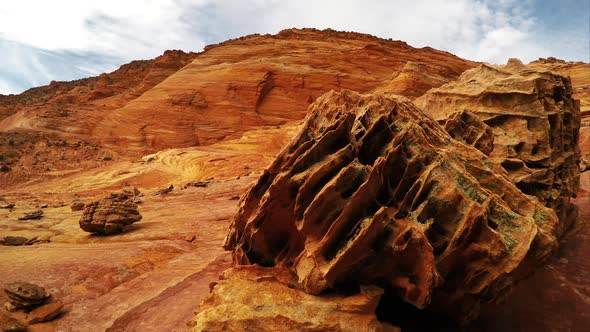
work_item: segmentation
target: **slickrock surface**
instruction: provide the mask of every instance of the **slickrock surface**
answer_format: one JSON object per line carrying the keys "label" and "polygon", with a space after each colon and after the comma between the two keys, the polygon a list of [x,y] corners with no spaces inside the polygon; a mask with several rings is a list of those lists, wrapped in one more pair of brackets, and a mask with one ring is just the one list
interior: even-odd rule
{"label": "slickrock surface", "polygon": [[516,60],[511,60],[506,66],[494,67],[483,65],[464,72],[458,80],[429,91],[417,100],[417,105],[437,120],[444,121],[457,111],[468,111],[477,115],[483,122],[491,127],[494,134],[494,147],[490,157],[508,171],[509,176],[524,193],[536,196],[544,205],[554,208],[562,222],[556,233],[559,238],[575,224],[576,214],[575,207],[570,205],[570,198],[575,196],[578,189],[580,149],[578,143],[580,124],[579,103],[572,98],[573,90],[569,78],[550,72],[536,70],[523,65]]}
{"label": "slickrock surface", "polygon": [[102,148],[99,144],[101,138],[94,135],[93,131],[97,123],[109,113],[141,95],[180,69],[195,58],[196,54],[179,51],[167,51],[161,56],[152,60],[134,61],[111,73],[70,82],[53,82],[46,86],[30,89],[19,95],[0,96],[0,169],[4,164],[11,169],[7,172],[0,172],[0,187],[10,187],[28,180],[42,180],[59,177],[75,172],[102,166],[113,159],[125,158],[110,150]]}
{"label": "slickrock surface", "polygon": [[141,220],[142,217],[138,210],[137,204],[133,200],[134,196],[129,196],[124,193],[112,193],[107,197],[99,201],[93,202],[85,206],[82,216],[79,222],[81,228],[87,232],[102,234],[113,234],[122,232],[125,227]]}
{"label": "slickrock surface", "polygon": [[263,268],[252,264],[252,266],[238,266],[225,271],[209,296],[204,300],[199,309],[199,313],[192,322],[193,331],[299,331],[347,331],[351,332],[374,331],[400,331],[395,327],[378,321],[374,313],[383,291],[376,287],[368,287],[358,294],[347,296],[332,295],[320,297],[307,294],[294,286],[296,282],[291,272],[278,268]]}
{"label": "slickrock surface", "polygon": [[518,190],[501,169],[476,149],[456,142],[435,122],[405,98],[381,94],[360,95],[347,90],[327,93],[313,104],[302,130],[282,152],[245,197],[230,229],[224,247],[234,250],[234,260],[240,264],[257,263],[266,266],[280,266],[292,269],[307,293],[318,294],[329,289],[346,290],[361,284],[376,284],[419,308],[427,307],[433,299],[437,308],[463,321],[475,318],[480,301],[490,301],[502,295],[533,266],[543,261],[557,247],[554,234],[557,221],[554,212]]}
{"label": "slickrock surface", "polygon": [[[40,284],[55,291],[53,296],[66,304],[67,311],[53,321],[30,325],[29,331],[151,331],[185,331],[199,303],[209,292],[209,285],[230,265],[231,256],[220,247],[239,202],[229,198],[244,193],[297,131],[297,127],[271,127],[249,132],[239,139],[206,146],[162,151],[133,162],[117,161],[92,170],[81,171],[39,183],[32,183],[2,192],[2,197],[18,203],[14,211],[0,210],[0,238],[5,235],[43,238],[50,242],[20,247],[1,247],[0,255],[0,287],[17,279]],[[70,203],[76,194],[83,202],[95,201],[130,184],[148,193],[173,183],[178,188],[187,182],[208,181],[208,187],[191,187],[162,196],[144,195],[141,209],[142,221],[130,226],[127,232],[114,236],[97,236],[81,231],[78,222],[82,212],[72,212],[70,207],[52,203],[62,201]],[[34,223],[19,222],[16,217],[39,201],[50,203],[44,218]],[[8,313],[23,322],[27,321],[26,314]]]}

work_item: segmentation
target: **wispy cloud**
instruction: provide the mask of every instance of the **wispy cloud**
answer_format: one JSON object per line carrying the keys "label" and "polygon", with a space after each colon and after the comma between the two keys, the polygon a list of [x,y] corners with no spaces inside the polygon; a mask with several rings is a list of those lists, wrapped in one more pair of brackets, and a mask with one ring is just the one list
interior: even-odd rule
{"label": "wispy cloud", "polygon": [[48,84],[51,80],[64,79],[76,79],[114,70],[123,60],[118,57],[86,51],[48,50],[38,48],[17,42],[0,39],[0,53],[4,57],[0,62],[0,93],[8,94],[13,93],[19,93],[31,87]]}
{"label": "wispy cloud", "polygon": [[417,47],[428,46],[449,51],[459,56],[479,61],[504,62],[510,57],[518,57],[527,62],[538,57],[554,56],[571,60],[590,61],[590,1],[565,0],[554,6],[540,0],[456,0],[452,1],[330,0],[248,0],[160,0],[103,0],[99,2],[56,0],[52,1],[6,0],[0,8],[0,93],[19,92],[31,86],[46,84],[51,80],[68,80],[106,71],[131,60],[155,57],[167,49],[182,49],[188,51],[200,51],[204,45],[252,33],[275,33],[284,28],[297,27],[311,27],[364,32],[387,38],[401,39]]}

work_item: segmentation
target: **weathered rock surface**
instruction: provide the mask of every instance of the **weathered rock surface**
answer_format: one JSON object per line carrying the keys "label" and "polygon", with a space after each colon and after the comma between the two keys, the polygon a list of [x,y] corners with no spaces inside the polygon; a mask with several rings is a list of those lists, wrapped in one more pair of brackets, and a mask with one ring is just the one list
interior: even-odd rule
{"label": "weathered rock surface", "polygon": [[339,93],[331,92],[318,99],[310,108],[309,114],[301,132],[280,154],[242,201],[225,243],[225,249],[234,250],[234,260],[240,264],[258,263],[265,266],[283,266],[293,271],[307,292],[317,294],[330,289],[348,290],[362,284],[376,284],[419,308],[425,308],[433,299],[438,308],[460,320],[468,320],[476,316],[479,301],[490,301],[500,297],[533,266],[545,260],[556,247],[554,228],[558,225],[555,213],[516,188],[501,168],[476,149],[453,140],[442,128],[405,98],[380,94],[361,95],[345,90]]}
{"label": "weathered rock surface", "polygon": [[125,186],[122,190],[123,193],[130,197],[135,198],[135,197],[140,195],[140,190],[134,186]]}
{"label": "weathered rock surface", "polygon": [[265,268],[255,265],[249,266],[238,266],[225,271],[211,293],[202,303],[198,314],[192,322],[193,331],[335,331],[384,331],[400,331],[396,327],[379,322],[374,313],[383,291],[376,287],[363,288],[361,293],[349,296],[335,295],[316,296],[308,294],[295,287],[296,279],[289,271],[278,268]]}
{"label": "weathered rock surface", "polygon": [[545,71],[553,71],[570,78],[573,86],[573,97],[580,101],[580,111],[583,116],[590,116],[590,63],[580,62],[573,62],[565,61],[553,58],[541,58],[538,60],[530,63],[528,66],[535,69]]}
{"label": "weathered rock surface", "polygon": [[[13,187],[29,180],[41,181],[103,166],[113,161],[104,161],[106,155],[116,161],[127,160],[167,148],[207,146],[219,141],[239,138],[246,132],[269,126],[291,124],[302,120],[310,103],[328,90],[346,88],[365,93],[388,84],[387,88],[416,97],[429,89],[454,79],[477,63],[429,47],[415,48],[403,42],[377,38],[366,34],[309,29],[289,29],[274,35],[253,35],[210,46],[200,54],[169,51],[157,59],[132,62],[111,73],[71,82],[55,82],[47,86],[31,89],[18,96],[0,96],[0,154],[15,153],[10,164],[11,172],[0,172],[0,186]],[[403,91],[396,90],[395,85],[405,84]],[[397,77],[395,84],[389,84],[393,76]],[[422,76],[440,78],[423,80]],[[413,79],[420,80],[420,84],[413,85]],[[399,71],[413,75],[395,74]]]}
{"label": "weathered rock surface", "polygon": [[0,244],[10,246],[18,246],[27,244],[29,241],[29,239],[25,237],[19,236],[7,236],[0,238]]}
{"label": "weathered rock surface", "polygon": [[50,321],[57,317],[63,312],[64,304],[60,302],[49,303],[38,307],[33,310],[28,314],[27,319],[28,324],[35,324]]}
{"label": "weathered rock surface", "polygon": [[479,150],[488,156],[491,154],[494,148],[494,135],[490,127],[486,124],[475,114],[467,111],[461,111],[450,115],[444,122],[444,129],[455,139],[472,146]]}
{"label": "weathered rock surface", "polygon": [[570,205],[570,198],[575,197],[579,182],[579,164],[580,150],[578,144],[580,121],[579,103],[571,97],[573,92],[569,78],[551,72],[534,70],[513,59],[505,66],[497,68],[485,65],[464,72],[458,80],[429,91],[417,100],[417,105],[437,120],[445,121],[458,111],[468,111],[476,114],[483,122],[491,127],[494,135],[494,147],[490,157],[502,165],[518,188],[527,194],[536,196],[543,204],[554,209],[562,222],[556,231],[556,235],[560,237],[572,226],[576,218],[575,208]]}
{"label": "weathered rock surface", "polygon": [[123,193],[112,193],[107,197],[99,201],[89,203],[84,209],[83,214],[79,222],[80,226],[84,231],[101,234],[113,234],[122,232],[125,227],[141,220],[142,217],[137,208],[137,205],[132,198]]}
{"label": "weathered rock surface", "polygon": [[170,185],[164,188],[159,189],[152,193],[153,196],[156,196],[165,195],[173,191],[174,187],[171,183]]}
{"label": "weathered rock surface", "polygon": [[14,283],[9,283],[5,286],[4,291],[7,297],[7,300],[15,307],[20,309],[24,309],[33,307],[42,304],[48,296],[44,288],[30,283],[22,282],[12,282]]}
{"label": "weathered rock surface", "polygon": [[33,220],[40,219],[43,217],[44,213],[42,210],[34,210],[36,211],[25,212],[22,216],[18,217],[18,220]]}
{"label": "weathered rock surface", "polygon": [[23,332],[27,330],[26,326],[18,320],[5,314],[1,312],[0,313],[0,330],[4,332]]}

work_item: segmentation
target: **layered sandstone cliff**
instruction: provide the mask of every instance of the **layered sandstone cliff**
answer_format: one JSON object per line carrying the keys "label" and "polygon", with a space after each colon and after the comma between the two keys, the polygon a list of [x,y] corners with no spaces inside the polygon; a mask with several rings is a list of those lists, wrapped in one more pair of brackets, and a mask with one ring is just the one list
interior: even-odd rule
{"label": "layered sandstone cliff", "polygon": [[[289,29],[274,35],[253,35],[210,46],[192,62],[148,92],[107,116],[96,127],[92,135],[102,138],[103,143],[115,149],[124,145],[131,151],[150,151],[179,146],[206,145],[225,139],[237,138],[245,131],[262,126],[277,125],[304,118],[308,107],[318,97],[329,90],[350,89],[361,92],[371,91],[393,80],[406,82],[406,87],[399,91],[410,96],[418,96],[434,86],[438,86],[457,77],[465,70],[476,64],[430,48],[414,48],[401,41],[393,41],[362,34],[310,29]],[[438,79],[420,80],[420,84],[413,84],[414,78],[405,74],[418,72],[423,76],[434,77]]]}

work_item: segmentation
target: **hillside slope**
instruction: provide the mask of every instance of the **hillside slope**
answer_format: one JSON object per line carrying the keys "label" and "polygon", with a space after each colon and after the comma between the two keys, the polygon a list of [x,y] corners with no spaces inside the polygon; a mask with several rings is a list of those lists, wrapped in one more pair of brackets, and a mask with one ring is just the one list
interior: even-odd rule
{"label": "hillside slope", "polygon": [[[392,80],[409,82],[399,92],[411,97],[417,97],[433,86],[437,86],[455,78],[466,69],[473,67],[476,63],[430,48],[416,49],[400,41],[391,41],[356,33],[337,32],[332,30],[292,29],[283,31],[276,35],[253,35],[210,46],[191,63],[143,95],[105,117],[96,127],[92,135],[101,139],[104,144],[115,149],[122,147],[140,153],[168,148],[210,144],[226,138],[237,138],[242,132],[264,125],[278,125],[303,118],[309,104],[322,94],[330,90],[351,89],[364,92],[386,85]],[[411,63],[421,67],[420,75],[439,78],[426,81],[412,71],[403,70]]]}

